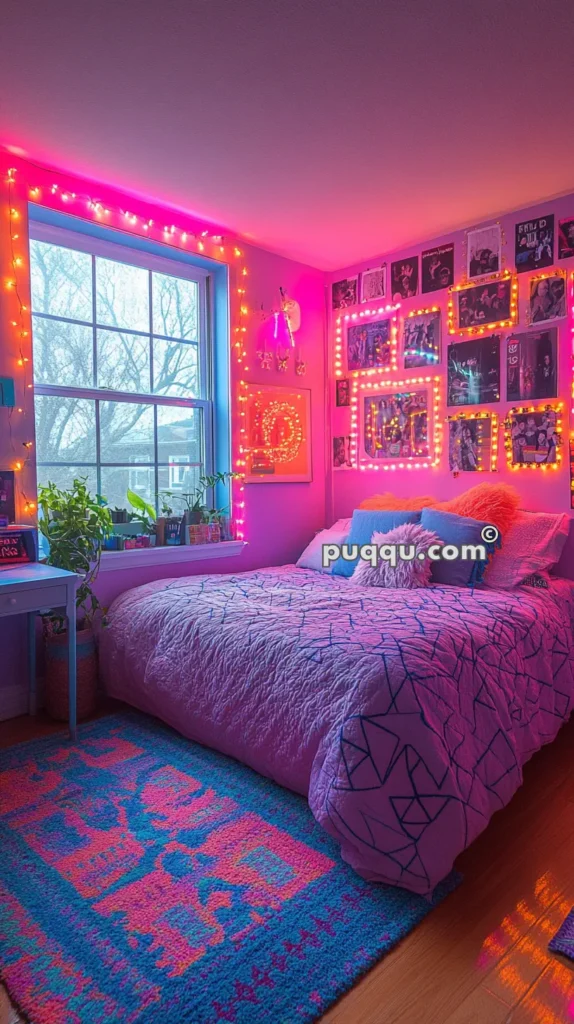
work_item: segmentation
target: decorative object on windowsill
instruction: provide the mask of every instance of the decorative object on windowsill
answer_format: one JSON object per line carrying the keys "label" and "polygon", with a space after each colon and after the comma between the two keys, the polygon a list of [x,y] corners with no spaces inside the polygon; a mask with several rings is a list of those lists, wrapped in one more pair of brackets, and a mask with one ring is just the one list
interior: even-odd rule
{"label": "decorative object on windowsill", "polygon": [[[99,570],[102,548],[112,529],[111,515],[104,500],[99,495],[93,496],[86,487],[85,479],[75,478],[70,490],[62,490],[52,483],[40,487],[38,496],[39,530],[50,546],[46,563],[75,573],[81,578],[76,592],[77,620],[77,698],[79,719],[86,716],[95,708],[97,679],[97,658],[93,625],[98,616],[105,626],[105,614],[93,589]],[[60,720],[68,718],[68,677],[66,623],[61,616],[48,613],[43,616],[46,656],[45,695],[46,709],[51,716]]]}
{"label": "decorative object on windowsill", "polygon": [[192,545],[218,543],[222,540],[221,533],[221,528],[218,522],[206,523],[188,526],[189,544]]}
{"label": "decorative object on windowsill", "polygon": [[124,508],[121,509],[116,507],[116,508],[110,510],[111,520],[113,525],[124,524],[128,524],[128,511]]}
{"label": "decorative object on windowsill", "polygon": [[198,543],[198,541],[192,541],[189,527],[216,522],[219,516],[228,513],[228,508],[214,509],[209,509],[205,503],[208,492],[212,491],[218,484],[225,484],[239,474],[232,472],[216,472],[216,473],[199,477],[198,486],[194,491],[178,495],[171,492],[165,492],[166,497],[173,501],[179,501],[183,503],[185,508],[182,518],[181,537],[181,543]]}

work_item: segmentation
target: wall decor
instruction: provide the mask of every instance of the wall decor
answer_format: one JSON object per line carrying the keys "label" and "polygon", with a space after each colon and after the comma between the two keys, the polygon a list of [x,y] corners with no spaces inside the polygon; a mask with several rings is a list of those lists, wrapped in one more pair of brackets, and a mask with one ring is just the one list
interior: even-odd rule
{"label": "wall decor", "polygon": [[498,421],[495,413],[482,412],[473,414],[461,414],[448,417],[449,469],[456,474],[460,472],[480,472],[496,470],[497,452]]}
{"label": "wall decor", "polygon": [[500,338],[497,334],[489,337],[471,339],[448,345],[447,390],[447,406],[460,406],[496,402],[500,400]]}
{"label": "wall decor", "polygon": [[418,256],[413,256],[391,263],[391,294],[394,301],[397,301],[415,296],[418,290]]}
{"label": "wall decor", "polygon": [[439,307],[435,307],[413,311],[406,317],[403,324],[402,339],[403,360],[405,369],[433,366],[439,362],[440,356],[440,329],[441,319]]}
{"label": "wall decor", "polygon": [[561,450],[562,440],[562,403],[552,405],[514,407],[509,412],[505,424],[506,430],[505,445],[508,464],[512,469],[525,468],[557,468],[562,458]]}
{"label": "wall decor", "polygon": [[506,397],[508,401],[522,401],[557,397],[557,328],[550,328],[545,330],[514,335],[507,339],[507,392]]}
{"label": "wall decor", "polygon": [[570,218],[559,221],[558,240],[558,259],[562,259],[574,257],[574,218]]}
{"label": "wall decor", "polygon": [[340,470],[353,469],[353,465],[351,453],[351,439],[350,435],[333,437],[333,457],[332,461],[333,469]]}
{"label": "wall decor", "polygon": [[468,281],[499,273],[502,269],[502,231],[500,223],[495,223],[484,227],[477,228],[466,233],[466,276]]}
{"label": "wall decor", "polygon": [[529,279],[529,303],[527,315],[527,322],[531,324],[555,319],[566,315],[566,271],[555,270],[534,276]]}
{"label": "wall decor", "polygon": [[574,439],[571,437],[569,444],[569,455],[570,477],[570,507],[574,509]]}
{"label": "wall decor", "polygon": [[358,275],[332,284],[332,308],[335,310],[355,306],[358,301]]}
{"label": "wall decor", "polygon": [[390,371],[394,359],[396,366],[396,333],[393,329],[393,317],[386,317],[367,322],[358,322],[350,321],[347,326],[346,347],[347,369],[353,371],[376,369]]}
{"label": "wall decor", "polygon": [[516,269],[518,273],[538,270],[552,265],[554,261],[554,214],[527,221],[517,223],[515,230],[515,253]]}
{"label": "wall decor", "polygon": [[448,243],[422,252],[421,261],[421,278],[422,292],[427,293],[450,287],[454,284],[454,243]]}
{"label": "wall decor", "polygon": [[361,303],[375,301],[385,297],[386,293],[386,263],[380,267],[364,271],[361,275],[360,284],[360,299]]}
{"label": "wall decor", "polygon": [[242,457],[245,461],[245,483],[257,483],[310,482],[312,477],[310,430],[310,390],[304,389],[244,383],[242,421],[245,425],[243,429]]}
{"label": "wall decor", "polygon": [[[336,377],[341,377],[347,368],[347,354],[343,354],[344,344],[344,335],[350,326],[376,319],[380,319],[386,314],[391,314],[390,339],[391,345],[390,364],[377,368],[372,368],[367,372],[372,373],[385,374],[397,368],[397,358],[396,353],[398,326],[397,313],[400,308],[400,303],[388,303],[387,305],[376,308],[368,308],[357,313],[342,313],[336,318],[335,325],[334,354],[334,368]],[[360,371],[353,371],[355,377]],[[343,365],[345,360],[345,369]]]}
{"label": "wall decor", "polygon": [[354,379],[352,383],[351,410],[351,457],[353,465],[362,470],[426,469],[439,464],[441,451],[442,424],[439,417],[440,393],[440,376],[425,375],[399,380],[385,387],[381,381]]}
{"label": "wall decor", "polygon": [[450,334],[459,333],[479,334],[500,327],[514,326],[518,319],[518,282],[512,274],[505,274],[494,280],[472,285],[458,285],[449,291],[448,312],[448,328]]}
{"label": "wall decor", "polygon": [[15,522],[15,473],[11,470],[0,470],[0,516],[7,518],[9,524]]}
{"label": "wall decor", "polygon": [[5,407],[14,408],[15,404],[15,383],[13,378],[4,377],[0,377],[0,407]]}
{"label": "wall decor", "polygon": [[344,378],[336,380],[336,407],[346,407],[350,405],[351,392],[350,391],[350,382],[348,378]]}

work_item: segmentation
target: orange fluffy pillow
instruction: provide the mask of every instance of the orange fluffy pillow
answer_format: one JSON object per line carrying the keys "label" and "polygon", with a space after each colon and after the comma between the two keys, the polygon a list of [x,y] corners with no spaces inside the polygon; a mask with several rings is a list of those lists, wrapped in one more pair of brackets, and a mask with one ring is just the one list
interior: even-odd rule
{"label": "orange fluffy pillow", "polygon": [[464,492],[456,498],[435,504],[434,508],[479,520],[496,526],[503,536],[516,520],[520,497],[518,492],[513,486],[505,484],[492,484],[482,483]]}
{"label": "orange fluffy pillow", "polygon": [[420,511],[425,507],[436,506],[436,499],[432,497],[428,496],[409,498],[401,498],[394,495],[390,492],[386,492],[380,495],[375,495],[362,501],[359,506],[360,509],[395,511]]}

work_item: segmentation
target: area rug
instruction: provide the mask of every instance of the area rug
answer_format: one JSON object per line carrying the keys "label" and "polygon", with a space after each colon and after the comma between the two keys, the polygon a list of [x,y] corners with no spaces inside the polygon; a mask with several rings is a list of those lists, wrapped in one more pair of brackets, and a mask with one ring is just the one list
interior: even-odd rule
{"label": "area rug", "polygon": [[555,935],[550,941],[548,947],[551,952],[561,954],[574,961],[574,909],[572,909]]}
{"label": "area rug", "polygon": [[364,882],[342,862],[336,844],[315,822],[304,799],[283,789],[236,762],[186,740],[155,721],[135,713],[112,716],[83,726],[77,746],[55,736],[8,749],[0,758],[0,973],[15,1004],[32,1024],[178,1024],[257,1023],[291,1024],[314,1020],[371,965],[407,934],[457,882],[451,877],[436,894],[432,903],[398,888]]}

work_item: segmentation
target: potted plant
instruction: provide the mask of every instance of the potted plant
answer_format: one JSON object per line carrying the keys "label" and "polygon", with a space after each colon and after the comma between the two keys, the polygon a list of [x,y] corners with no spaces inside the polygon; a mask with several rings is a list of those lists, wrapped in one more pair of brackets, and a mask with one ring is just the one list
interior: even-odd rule
{"label": "potted plant", "polygon": [[[93,627],[95,616],[104,614],[93,587],[99,571],[102,546],[112,529],[111,515],[104,498],[90,494],[85,479],[76,478],[69,490],[60,489],[53,482],[40,487],[38,496],[39,530],[49,545],[49,552],[45,560],[48,564],[76,573],[79,578],[76,594],[77,622],[77,697],[78,718],[84,717],[92,712],[95,706],[97,682],[97,659]],[[66,620],[61,616],[51,613],[43,616],[46,655],[45,698],[46,709],[53,718],[68,719],[68,677]]]}
{"label": "potted plant", "polygon": [[126,496],[132,508],[130,515],[131,521],[141,524],[141,533],[136,536],[134,547],[149,547],[151,542],[152,536],[155,540],[155,528],[156,514],[155,509],[151,504],[147,502],[139,495],[128,488]]}
{"label": "potted plant", "polygon": [[185,506],[182,525],[182,534],[185,540],[188,527],[215,523],[215,519],[209,518],[212,514],[216,517],[225,510],[210,510],[205,503],[208,491],[212,490],[218,483],[224,483],[238,475],[232,472],[217,472],[213,474],[199,477],[198,485],[193,492],[173,496],[175,500],[181,500]]}

